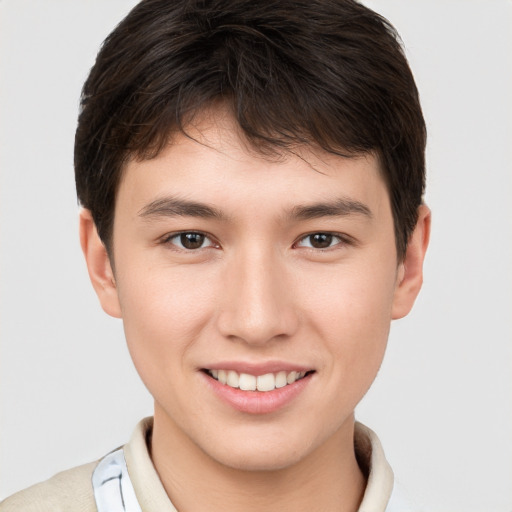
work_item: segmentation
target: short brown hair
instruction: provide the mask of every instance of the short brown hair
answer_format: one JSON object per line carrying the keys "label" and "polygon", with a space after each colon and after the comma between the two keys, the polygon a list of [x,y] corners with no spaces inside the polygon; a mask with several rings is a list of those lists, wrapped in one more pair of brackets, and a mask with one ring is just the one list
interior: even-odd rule
{"label": "short brown hair", "polygon": [[142,0],[105,40],[83,89],[75,145],[75,175],[79,202],[91,211],[100,236],[109,250],[111,241],[116,192],[124,164],[131,157],[146,159],[157,155],[174,131],[185,131],[187,122],[197,113],[220,100],[230,109],[248,140],[261,152],[287,151],[298,144],[309,144],[345,156],[373,153],[378,156],[390,194],[398,256],[403,258],[409,237],[415,225],[425,186],[425,153],[426,131],[415,83],[395,29],[381,16],[352,0]]}

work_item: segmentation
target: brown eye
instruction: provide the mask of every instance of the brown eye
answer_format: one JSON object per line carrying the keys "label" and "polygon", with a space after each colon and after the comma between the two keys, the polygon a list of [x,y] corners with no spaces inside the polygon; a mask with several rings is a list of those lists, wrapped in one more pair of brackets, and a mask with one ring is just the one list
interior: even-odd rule
{"label": "brown eye", "polygon": [[170,236],[164,240],[164,243],[172,245],[182,250],[187,250],[191,251],[205,248],[214,246],[215,245],[212,241],[206,234],[198,232],[180,232],[182,233],[177,233]]}
{"label": "brown eye", "polygon": [[206,237],[202,234],[198,233],[184,233],[180,235],[180,241],[182,246],[187,249],[196,249],[200,248],[203,244]]}
{"label": "brown eye", "polygon": [[312,247],[320,249],[327,248],[331,246],[333,238],[333,234],[323,233],[317,233],[310,236],[310,242]]}
{"label": "brown eye", "polygon": [[326,232],[317,232],[305,236],[298,242],[297,246],[315,249],[326,249],[331,248],[343,243],[344,241],[341,236],[332,233]]}

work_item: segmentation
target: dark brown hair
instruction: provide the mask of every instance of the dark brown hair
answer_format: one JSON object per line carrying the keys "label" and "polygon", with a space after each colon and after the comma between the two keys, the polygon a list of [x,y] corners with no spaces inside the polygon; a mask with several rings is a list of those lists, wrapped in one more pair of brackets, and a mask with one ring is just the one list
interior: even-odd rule
{"label": "dark brown hair", "polygon": [[352,0],[142,0],[105,40],[83,89],[75,145],[75,174],[79,202],[91,211],[100,236],[110,249],[116,192],[124,164],[130,158],[146,159],[157,155],[175,131],[184,131],[193,116],[220,101],[230,109],[248,140],[257,150],[266,153],[288,151],[301,144],[310,144],[341,155],[377,154],[390,193],[398,256],[403,257],[409,237],[415,225],[425,186],[425,155],[426,131],[415,83],[395,30],[384,18]]}

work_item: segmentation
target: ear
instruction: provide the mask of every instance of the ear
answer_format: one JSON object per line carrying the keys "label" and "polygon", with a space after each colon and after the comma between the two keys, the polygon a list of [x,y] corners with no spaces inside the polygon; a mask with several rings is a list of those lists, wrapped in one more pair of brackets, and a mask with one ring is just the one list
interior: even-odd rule
{"label": "ear", "polygon": [[106,313],[114,317],[121,318],[121,311],[114,274],[107,251],[99,236],[94,222],[90,210],[82,209],[79,215],[79,229],[81,246],[85,257],[89,275],[93,286],[100,301],[101,306]]}
{"label": "ear", "polygon": [[410,311],[421,288],[423,280],[423,264],[429,240],[431,220],[431,213],[429,209],[426,205],[421,205],[418,210],[418,219],[414,230],[409,241],[404,259],[399,265],[395,292],[392,310],[392,319],[398,319],[407,315]]}

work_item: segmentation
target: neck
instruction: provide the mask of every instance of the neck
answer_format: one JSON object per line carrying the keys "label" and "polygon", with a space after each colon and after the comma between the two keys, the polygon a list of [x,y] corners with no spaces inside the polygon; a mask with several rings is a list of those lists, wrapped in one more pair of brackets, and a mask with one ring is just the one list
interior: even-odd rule
{"label": "neck", "polygon": [[355,457],[353,440],[354,422],[353,417],[348,421],[346,427],[337,432],[304,459],[288,467],[270,471],[248,471],[223,465],[204,452],[162,411],[156,406],[151,449],[153,462],[165,489],[173,504],[181,512],[191,512],[197,510],[207,510],[213,512],[256,511],[275,512],[329,511],[356,512],[361,501],[366,483]]}

